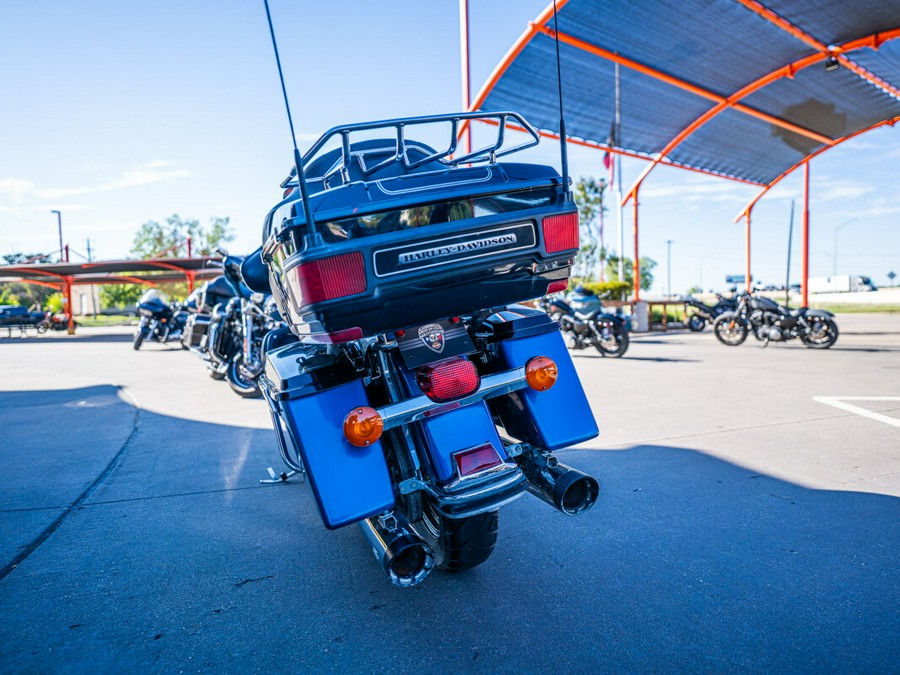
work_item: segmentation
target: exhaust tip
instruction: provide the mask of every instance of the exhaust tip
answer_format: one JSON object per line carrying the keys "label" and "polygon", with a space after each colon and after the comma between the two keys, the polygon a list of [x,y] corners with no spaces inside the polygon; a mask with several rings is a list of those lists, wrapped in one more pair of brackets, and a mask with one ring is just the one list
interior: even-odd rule
{"label": "exhaust tip", "polygon": [[558,479],[553,490],[554,503],[559,510],[568,515],[578,515],[587,511],[594,505],[599,495],[599,484],[597,480],[590,476],[574,470],[569,470]]}
{"label": "exhaust tip", "polygon": [[404,534],[391,541],[385,552],[383,563],[385,569],[393,584],[400,587],[408,587],[416,585],[425,579],[434,567],[435,563],[435,557],[432,548],[422,540],[414,535]]}

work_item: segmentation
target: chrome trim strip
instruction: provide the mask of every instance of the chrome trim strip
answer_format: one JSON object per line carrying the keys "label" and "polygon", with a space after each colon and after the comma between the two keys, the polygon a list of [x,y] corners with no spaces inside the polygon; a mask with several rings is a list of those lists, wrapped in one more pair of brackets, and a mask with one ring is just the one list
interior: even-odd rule
{"label": "chrome trim strip", "polygon": [[449,402],[438,403],[423,395],[376,409],[377,413],[382,417],[385,431],[389,429],[423,419],[429,411],[452,403],[455,407],[463,407],[480,402],[488,398],[506,394],[523,389],[528,386],[525,377],[525,367],[515,369],[482,377],[480,388],[475,392],[465,397]]}

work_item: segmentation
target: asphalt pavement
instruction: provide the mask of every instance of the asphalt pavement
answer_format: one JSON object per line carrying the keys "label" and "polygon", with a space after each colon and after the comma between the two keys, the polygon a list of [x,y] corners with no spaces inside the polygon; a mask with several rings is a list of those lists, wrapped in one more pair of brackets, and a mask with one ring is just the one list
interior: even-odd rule
{"label": "asphalt pavement", "polygon": [[589,513],[570,519],[528,495],[501,509],[498,546],[486,564],[462,574],[435,573],[412,590],[392,588],[354,525],[330,533],[321,524],[309,488],[301,483],[263,485],[267,467],[281,468],[264,403],[235,396],[225,383],[212,381],[194,354],[153,343],[134,353],[128,329],[81,329],[78,335],[0,340],[0,672],[569,672],[897,672],[900,653],[900,315],[841,315],[841,338],[831,351],[809,350],[798,344],[721,346],[709,332],[637,335],[622,360],[579,351],[574,358],[602,431],[599,438],[563,453],[565,462],[599,478],[602,497]]}

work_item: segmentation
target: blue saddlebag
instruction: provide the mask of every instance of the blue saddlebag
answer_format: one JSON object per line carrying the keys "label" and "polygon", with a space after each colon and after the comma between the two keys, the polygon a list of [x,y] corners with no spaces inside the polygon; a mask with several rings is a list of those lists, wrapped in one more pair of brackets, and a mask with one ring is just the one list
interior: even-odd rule
{"label": "blue saddlebag", "polygon": [[370,405],[360,380],[355,380],[324,391],[315,391],[309,395],[291,395],[281,402],[285,419],[296,442],[310,481],[323,521],[327,528],[334,529],[382,512],[394,507],[394,497],[387,466],[380,440],[365,448],[356,447],[347,441],[343,432],[343,420],[352,407]]}
{"label": "blue saddlebag", "polygon": [[483,401],[466,407],[439,415],[421,422],[422,428],[427,441],[426,447],[440,483],[456,478],[456,469],[452,453],[490,443],[502,459],[506,460],[506,454],[487,407]]}
{"label": "blue saddlebag", "polygon": [[552,450],[564,448],[598,436],[598,428],[571,358],[558,328],[558,324],[542,312],[524,307],[514,307],[487,320],[492,325],[501,363],[507,369],[523,367],[535,356],[544,356],[553,360],[558,366],[558,378],[553,387],[545,391],[537,391],[527,388],[496,399],[495,407],[507,431],[515,437],[537,446]]}

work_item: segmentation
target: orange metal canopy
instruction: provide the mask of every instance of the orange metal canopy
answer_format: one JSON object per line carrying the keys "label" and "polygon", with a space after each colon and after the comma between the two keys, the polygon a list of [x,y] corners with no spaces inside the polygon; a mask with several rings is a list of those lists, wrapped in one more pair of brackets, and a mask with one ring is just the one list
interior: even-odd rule
{"label": "orange metal canopy", "polygon": [[[900,121],[900,2],[896,0],[764,0],[656,0],[640,2],[625,0],[557,0],[556,25],[552,3],[536,18],[500,62],[472,102],[470,110],[518,110],[547,137],[559,138],[555,40],[558,29],[568,141],[647,160],[648,164],[624,195],[623,203],[634,201],[635,260],[637,264],[637,199],[641,184],[659,163],[761,186],[758,195],[735,217],[747,219],[747,283],[750,287],[749,250],[750,217],[754,205],[769,189],[799,167],[804,167],[808,183],[808,161],[829,148],[875,128]],[[616,69],[619,74],[621,124],[616,128]],[[804,304],[808,253],[804,248]],[[804,241],[808,240],[808,219],[804,217]]]}

